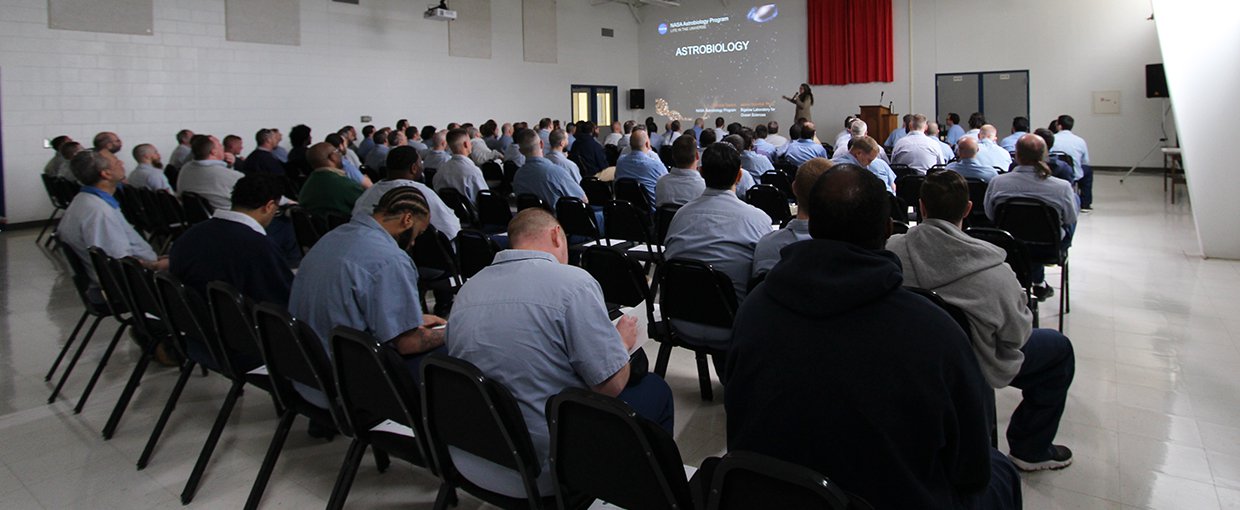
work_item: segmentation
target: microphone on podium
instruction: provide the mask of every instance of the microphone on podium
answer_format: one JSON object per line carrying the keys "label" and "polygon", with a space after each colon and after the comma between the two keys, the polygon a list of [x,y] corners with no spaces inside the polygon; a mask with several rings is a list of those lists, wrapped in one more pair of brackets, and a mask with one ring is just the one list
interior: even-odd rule
{"label": "microphone on podium", "polygon": [[885,94],[885,90],[880,92],[880,99],[878,103],[880,106]]}

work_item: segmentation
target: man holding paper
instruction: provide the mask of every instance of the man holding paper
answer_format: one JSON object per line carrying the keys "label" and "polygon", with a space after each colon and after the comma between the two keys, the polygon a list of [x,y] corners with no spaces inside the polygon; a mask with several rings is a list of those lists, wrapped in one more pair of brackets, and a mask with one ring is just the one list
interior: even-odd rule
{"label": "man holding paper", "polygon": [[[499,252],[491,265],[483,269],[461,287],[447,327],[448,354],[475,364],[484,374],[506,386],[517,400],[544,469],[538,481],[540,494],[552,493],[549,460],[549,436],[545,414],[546,400],[569,387],[586,388],[624,400],[641,416],[672,432],[674,410],[670,389],[660,377],[630,368],[630,355],[638,345],[636,318],[623,316],[615,326],[611,323],[599,284],[586,271],[568,264],[568,242],[561,226],[551,214],[537,207],[520,211],[507,227],[512,249]],[[513,497],[526,497],[521,478],[516,472],[461,451],[453,451],[453,459],[460,473],[483,488]]]}

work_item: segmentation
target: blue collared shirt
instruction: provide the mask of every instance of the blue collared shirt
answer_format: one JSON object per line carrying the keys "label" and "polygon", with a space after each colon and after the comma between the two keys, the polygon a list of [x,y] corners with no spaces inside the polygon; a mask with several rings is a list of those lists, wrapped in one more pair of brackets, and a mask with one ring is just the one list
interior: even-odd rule
{"label": "blue collared shirt", "polygon": [[470,201],[476,201],[479,190],[487,190],[489,187],[480,169],[466,156],[454,154],[448,161],[440,165],[432,183],[436,192],[448,187],[454,188]]}
{"label": "blue collared shirt", "polygon": [[767,171],[774,170],[774,167],[769,158],[759,153],[755,149],[741,152],[741,166],[756,180],[760,180],[761,175]]}
{"label": "blue collared shirt", "polygon": [[899,142],[903,138],[907,135],[907,130],[902,127],[891,132],[886,140],[883,145],[888,149],[894,148],[895,144]]}
{"label": "blue collared shirt", "polygon": [[982,164],[975,158],[964,158],[948,165],[947,168],[956,172],[966,178],[974,178],[979,179],[985,182],[989,182],[998,175],[994,167]]}
{"label": "blue collared shirt", "polygon": [[[887,164],[880,159],[875,158],[867,168],[869,170],[882,180],[891,194],[895,194],[895,174]],[[835,164],[851,164],[861,166],[859,162],[851,153],[846,152],[832,160]]]}
{"label": "blue collared shirt", "polygon": [[148,164],[139,164],[135,169],[128,174],[126,182],[131,185],[137,188],[144,188],[158,191],[163,190],[171,191],[171,186],[166,176],[163,171]]}
{"label": "blue collared shirt", "polygon": [[525,162],[516,173],[513,179],[513,192],[517,194],[532,194],[543,200],[546,205],[554,210],[559,199],[563,197],[572,197],[584,199],[585,195],[577,180],[566,169],[556,165],[546,158],[542,157],[527,157]]}
{"label": "blue collared shirt", "polygon": [[914,132],[904,136],[896,144],[891,157],[894,163],[905,164],[923,174],[927,172],[932,166],[946,162],[941,153],[939,141],[919,132]]}
{"label": "blue collared shirt", "polygon": [[781,250],[788,245],[797,242],[810,239],[807,220],[797,218],[790,221],[786,228],[769,233],[760,239],[755,248],[752,269],[752,277],[768,272],[781,260]]}
{"label": "blue collared shirt", "polygon": [[658,180],[656,187],[656,207],[670,204],[682,206],[701,196],[706,187],[705,182],[699,171],[690,169],[672,168],[669,172]]}
{"label": "blue collared shirt", "polygon": [[124,217],[120,210],[118,201],[111,195],[93,186],[82,186],[82,192],[75,196],[60,221],[57,231],[58,237],[72,248],[79,258],[87,264],[88,270],[93,276],[88,249],[93,246],[98,246],[108,255],[115,258],[133,257],[147,261],[157,260],[157,255],[148,242],[142,238]]}
{"label": "blue collared shirt", "polygon": [[424,169],[438,169],[440,166],[451,158],[451,154],[446,151],[432,149],[427,151],[422,163]]}
{"label": "blue collared shirt", "polygon": [[361,184],[363,180],[363,175],[359,167],[352,162],[349,158],[342,158],[341,162],[346,176],[354,182]]}
{"label": "blue collared shirt", "polygon": [[1011,166],[1012,160],[1011,155],[1005,150],[991,140],[979,140],[979,151],[977,157],[979,163],[995,167],[1006,170]]}
{"label": "blue collared shirt", "polygon": [[370,215],[384,194],[393,189],[405,186],[413,187],[417,189],[423,194],[427,201],[430,213],[430,223],[438,230],[443,233],[450,239],[454,239],[461,229],[460,221],[453,210],[445,204],[436,193],[424,184],[416,181],[400,179],[381,180],[362,193],[357,200],[352,211],[352,215],[363,214]]}
{"label": "blue collared shirt", "polygon": [[1010,153],[1016,151],[1016,144],[1020,137],[1028,133],[1022,131],[1020,132],[1015,132],[1004,138],[999,142],[999,146]]}
{"label": "blue collared shirt", "polygon": [[754,151],[761,155],[766,157],[769,159],[773,158],[776,152],[776,147],[764,139],[760,138],[754,140]]}
{"label": "blue collared shirt", "polygon": [[[582,179],[578,165],[567,157],[562,151],[552,151],[546,152],[545,158],[554,164],[568,170],[575,181],[579,183]],[[522,162],[519,166],[523,165],[524,161]]]}
{"label": "blue collared shirt", "polygon": [[733,191],[707,188],[699,198],[691,201],[678,210],[670,224],[666,240],[665,258],[681,258],[700,261],[711,265],[728,276],[732,281],[739,304],[745,296],[752,267],[754,250],[759,240],[771,231],[771,219],[765,212],[741,201]]}
{"label": "blue collared shirt", "polygon": [[376,144],[373,148],[370,149],[364,159],[364,164],[369,167],[377,170],[378,169],[386,168],[386,159],[391,147],[384,145]]}
{"label": "blue collared shirt", "polygon": [[1084,176],[1083,165],[1090,165],[1087,143],[1082,138],[1067,130],[1063,130],[1055,134],[1054,144],[1051,148],[1051,152],[1063,152],[1073,158],[1073,168],[1074,180],[1079,180]]}
{"label": "blue collared shirt", "polygon": [[786,145],[784,152],[785,159],[790,163],[799,166],[811,159],[816,158],[829,158],[823,146],[810,139],[800,139]]}
{"label": "blue collared shirt", "polygon": [[[550,493],[549,438],[545,409],[547,400],[567,388],[587,388],[601,384],[625,366],[630,359],[619,334],[609,319],[599,284],[583,269],[558,263],[550,254],[539,251],[509,249],[498,253],[493,263],[468,280],[456,296],[446,332],[446,344],[450,355],[473,363],[486,375],[504,385],[516,398],[543,470],[538,482],[541,492]],[[487,489],[512,496],[524,497],[525,490],[517,473],[454,449],[453,456],[456,466],[466,478]]]}
{"label": "blue collared shirt", "polygon": [[289,151],[283,147],[277,146],[271,150],[273,154],[281,163],[288,163]]}
{"label": "blue collared shirt", "polygon": [[635,179],[644,186],[652,213],[657,201],[656,192],[657,183],[660,178],[668,173],[667,169],[661,161],[651,158],[644,152],[634,152],[620,157],[616,164],[615,179]]}
{"label": "blue collared shirt", "polygon": [[946,137],[946,142],[950,145],[954,146],[960,138],[964,136],[965,132],[963,128],[957,124],[952,126],[947,130]]}
{"label": "blue collared shirt", "polygon": [[504,160],[513,162],[519,167],[525,163],[525,156],[520,153],[518,144],[512,143],[504,151]]}
{"label": "blue collared shirt", "polygon": [[356,152],[360,158],[365,159],[369,152],[371,150],[375,147],[375,143],[372,138],[367,138],[358,145]]}

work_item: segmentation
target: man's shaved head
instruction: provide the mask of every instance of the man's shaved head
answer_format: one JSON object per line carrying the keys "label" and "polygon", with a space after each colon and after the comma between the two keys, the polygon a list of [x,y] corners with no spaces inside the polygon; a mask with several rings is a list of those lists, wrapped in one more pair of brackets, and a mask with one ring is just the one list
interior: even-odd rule
{"label": "man's shaved head", "polygon": [[979,150],[979,148],[977,140],[971,137],[962,137],[957,142],[957,154],[961,159],[977,157],[976,156]]}
{"label": "man's shaved head", "polygon": [[[321,142],[310,146],[306,153],[307,160],[311,167],[315,169],[320,168],[339,168],[338,164],[339,162],[337,148],[329,143],[325,142]],[[337,154],[337,158],[333,162],[332,154]]]}
{"label": "man's shaved head", "polygon": [[798,168],[792,187],[793,194],[800,203],[807,200],[815,183],[820,176],[835,165],[832,161],[824,158],[814,158],[809,160]]}
{"label": "man's shaved head", "polygon": [[514,249],[533,249],[533,245],[538,244],[547,231],[560,225],[552,214],[541,208],[528,208],[519,212],[510,222],[508,226],[508,232],[510,243]]}
{"label": "man's shaved head", "polygon": [[885,184],[876,176],[865,168],[850,164],[843,164],[832,167],[820,176],[811,191],[806,205],[809,209],[809,230],[812,238],[846,242],[868,249],[882,249],[891,230],[891,200]]}

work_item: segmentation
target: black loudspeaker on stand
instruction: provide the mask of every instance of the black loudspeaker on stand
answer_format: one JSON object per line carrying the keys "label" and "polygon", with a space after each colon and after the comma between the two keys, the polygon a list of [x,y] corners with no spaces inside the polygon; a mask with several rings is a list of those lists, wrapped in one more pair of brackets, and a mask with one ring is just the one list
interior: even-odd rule
{"label": "black loudspeaker on stand", "polygon": [[645,109],[645,89],[635,88],[633,89],[629,89],[629,95],[628,108],[634,110]]}
{"label": "black loudspeaker on stand", "polygon": [[1163,64],[1150,64],[1145,66],[1146,88],[1146,98],[1162,98],[1169,97],[1169,93]]}

